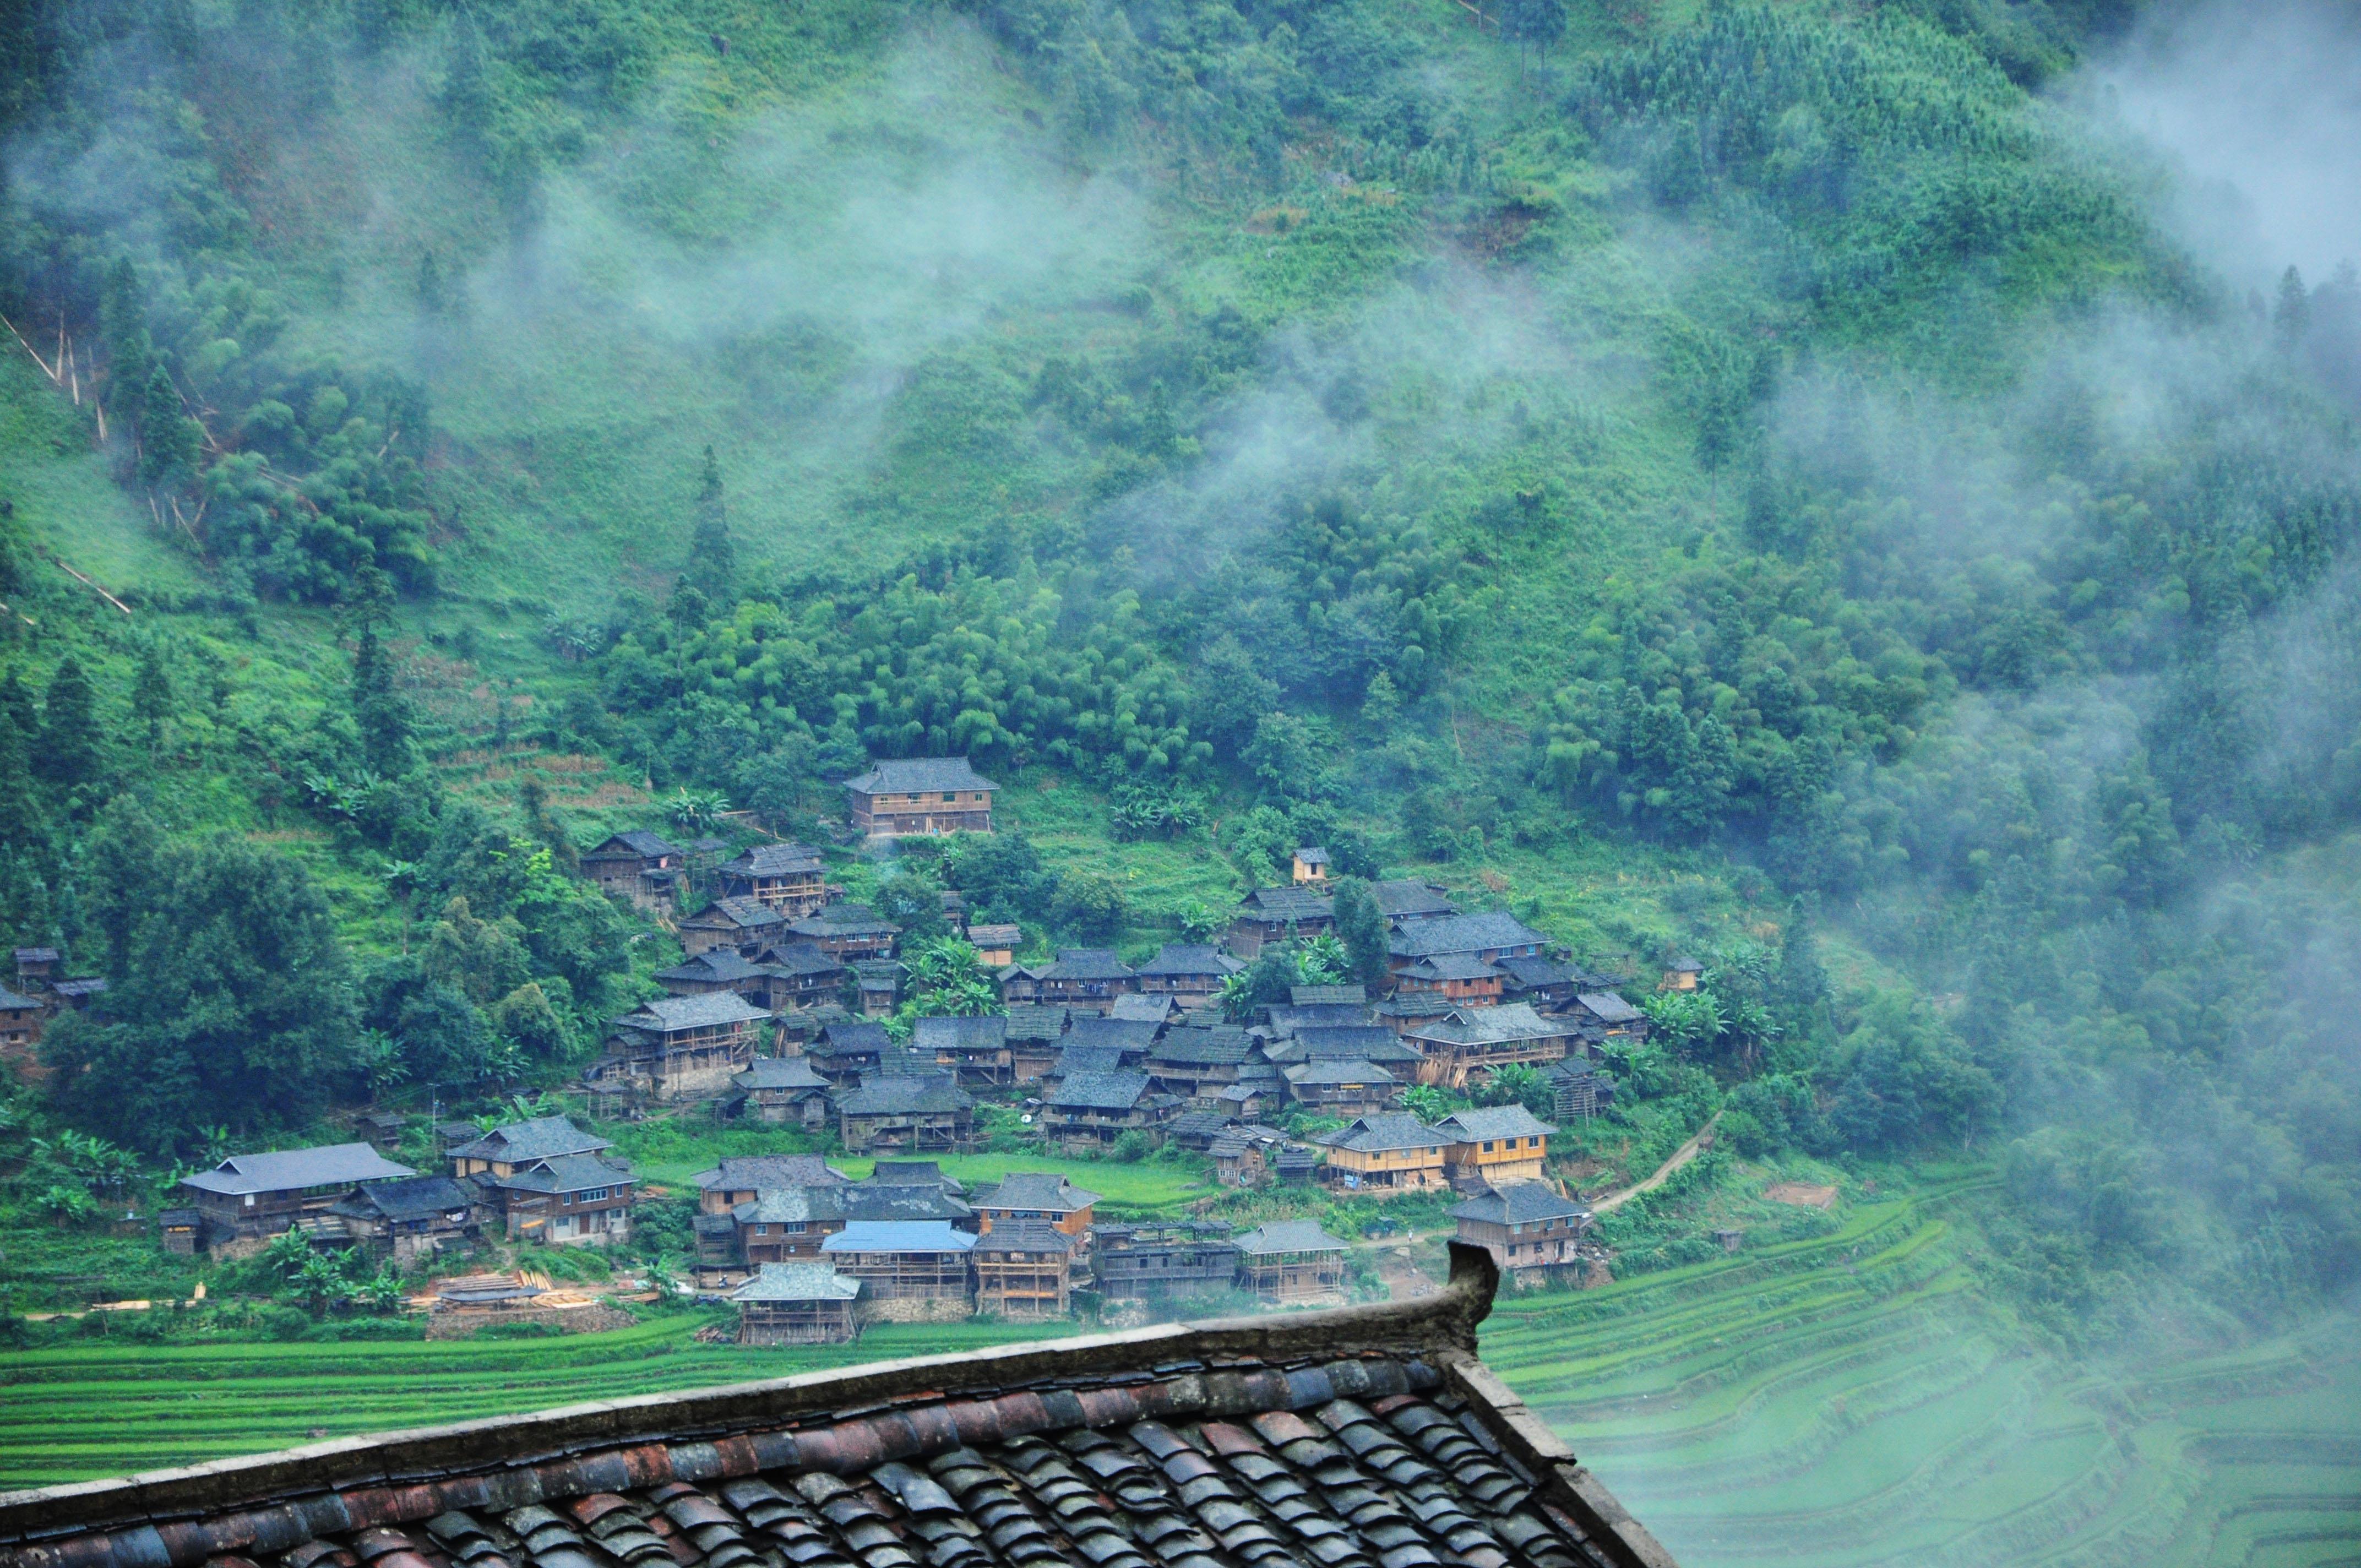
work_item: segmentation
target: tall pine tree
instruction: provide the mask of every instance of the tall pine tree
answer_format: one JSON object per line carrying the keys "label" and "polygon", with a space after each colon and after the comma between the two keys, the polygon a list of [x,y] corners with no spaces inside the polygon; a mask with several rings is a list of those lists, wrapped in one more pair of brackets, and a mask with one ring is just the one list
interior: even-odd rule
{"label": "tall pine tree", "polygon": [[1384,989],[1389,978],[1388,946],[1385,920],[1367,883],[1348,877],[1337,883],[1333,896],[1335,935],[1345,949],[1349,964],[1349,979],[1363,985],[1373,997]]}
{"label": "tall pine tree", "polygon": [[34,763],[39,775],[60,789],[69,790],[97,782],[104,771],[104,739],[99,729],[94,692],[80,663],[69,654],[55,670],[45,697],[43,721]]}
{"label": "tall pine tree", "polygon": [[714,449],[709,444],[703,450],[700,487],[697,502],[692,541],[692,556],[687,576],[710,605],[726,610],[736,603],[734,546],[730,531],[726,496]]}
{"label": "tall pine tree", "polygon": [[390,621],[394,595],[390,577],[373,564],[365,564],[356,572],[350,603],[358,638],[353,663],[352,704],[367,768],[384,778],[406,775],[411,764],[411,726],[407,703],[394,686],[393,659],[382,644],[379,629]]}

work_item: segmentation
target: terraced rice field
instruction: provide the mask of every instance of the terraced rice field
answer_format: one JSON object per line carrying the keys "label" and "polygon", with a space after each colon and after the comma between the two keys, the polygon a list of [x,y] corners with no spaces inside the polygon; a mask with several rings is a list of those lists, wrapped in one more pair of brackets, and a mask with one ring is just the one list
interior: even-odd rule
{"label": "terraced rice field", "polygon": [[1556,1294],[1504,1301],[1487,1327],[1484,1353],[1690,1568],[1844,1568],[1872,1564],[2140,1564],[2147,1568],[2275,1568],[2361,1563],[2361,1345],[2350,1318],[2139,1378],[2113,1377],[2012,1348],[1972,1299],[1944,1207],[1965,1194],[1965,1184],[1919,1199],[1859,1209],[1841,1233],[1571,1297]]}
{"label": "terraced rice field", "polygon": [[1039,1335],[1038,1327],[989,1324],[883,1325],[853,1345],[755,1350],[694,1343],[698,1320],[681,1317],[598,1334],[526,1340],[161,1346],[104,1345],[0,1355],[0,1487],[39,1486],[209,1460],[335,1436],[452,1422],[559,1405],[757,1379],[860,1361],[944,1353]]}
{"label": "terraced rice field", "polygon": [[[1870,1564],[2306,1568],[2361,1563],[2361,1336],[2349,1315],[2230,1354],[2114,1376],[2024,1352],[1972,1295],[1949,1212],[1976,1190],[1966,1180],[1854,1212],[1840,1232],[1590,1291],[1504,1298],[1485,1330],[1485,1354],[1691,1568],[1850,1568]],[[92,1348],[0,1355],[0,1485],[28,1486],[199,1461],[334,1435],[455,1420],[564,1403],[731,1382],[859,1359],[956,1351],[1027,1333],[995,1324],[875,1329],[854,1348],[753,1352],[693,1343],[687,1319],[597,1335],[540,1341]]]}

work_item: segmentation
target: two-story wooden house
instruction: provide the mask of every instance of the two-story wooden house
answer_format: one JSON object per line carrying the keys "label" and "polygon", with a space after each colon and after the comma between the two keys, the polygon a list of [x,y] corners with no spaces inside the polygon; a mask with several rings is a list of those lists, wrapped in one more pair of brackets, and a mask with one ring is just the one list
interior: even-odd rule
{"label": "two-story wooden house", "polygon": [[771,1014],[729,991],[697,995],[658,998],[613,1021],[606,1054],[583,1075],[589,1082],[628,1090],[644,1099],[659,1102],[715,1097],[729,1091],[731,1079],[750,1065]]}
{"label": "two-story wooden house", "polygon": [[686,851],[652,831],[635,830],[614,834],[581,856],[582,870],[603,892],[627,899],[636,907],[653,912],[669,909],[676,902],[686,862]]}
{"label": "two-story wooden house", "polygon": [[819,1155],[724,1156],[715,1167],[695,1174],[690,1179],[699,1191],[699,1212],[707,1214],[726,1213],[766,1190],[835,1188],[851,1185],[850,1177],[828,1165]]}
{"label": "two-story wooden house", "polygon": [[1060,949],[1054,963],[1009,966],[998,977],[1005,1004],[1061,1006],[1073,1014],[1107,1014],[1117,997],[1139,991],[1138,973],[1109,949]]}
{"label": "two-story wooden house", "polygon": [[1049,1225],[1077,1240],[1087,1237],[1100,1195],[1076,1187],[1057,1173],[1011,1172],[996,1186],[974,1194],[971,1201],[982,1233],[989,1235],[996,1226],[1035,1223]]}
{"label": "two-story wooden house", "polygon": [[1357,1116],[1344,1127],[1314,1135],[1311,1141],[1325,1153],[1318,1176],[1323,1183],[1349,1192],[1385,1197],[1403,1192],[1440,1190],[1447,1185],[1444,1157],[1451,1138],[1406,1112]]}
{"label": "two-story wooden house", "polygon": [[1281,1069],[1290,1102],[1314,1113],[1349,1118],[1381,1113],[1397,1102],[1403,1087],[1400,1080],[1386,1069],[1367,1060],[1316,1059],[1290,1065]]}
{"label": "two-story wooden house", "polygon": [[1010,1051],[1012,1077],[1018,1083],[1037,1081],[1053,1072],[1069,1014],[1064,1007],[1021,1003],[1009,1009],[1005,1015],[1005,1036]]}
{"label": "two-story wooden house", "polygon": [[1063,1316],[1070,1310],[1072,1266],[1080,1243],[1077,1235],[1038,1221],[1018,1221],[993,1226],[981,1234],[970,1253],[976,1311],[1013,1320],[1037,1321]]}
{"label": "two-story wooden house", "polygon": [[1238,1272],[1239,1253],[1225,1226],[1214,1220],[1094,1224],[1089,1232],[1093,1270],[1100,1290],[1106,1299],[1161,1301],[1216,1296],[1233,1288]]}
{"label": "two-story wooden house", "polygon": [[860,1325],[858,1304],[863,1283],[819,1262],[776,1263],[766,1263],[730,1292],[739,1314],[737,1343],[749,1345],[851,1343],[857,1338]]}
{"label": "two-story wooden house", "polygon": [[866,835],[888,838],[993,830],[992,805],[996,784],[974,771],[967,757],[896,759],[876,762],[869,772],[844,782],[851,827]]}
{"label": "two-story wooden house", "polygon": [[864,1078],[859,1088],[837,1096],[840,1135],[848,1152],[951,1152],[966,1148],[972,1139],[974,1100],[959,1087],[954,1073],[942,1071],[933,1073]]}
{"label": "two-story wooden house", "polygon": [[675,926],[685,951],[691,959],[713,950],[727,950],[751,957],[765,946],[786,939],[786,918],[777,911],[752,898],[732,896],[718,899],[700,911],[681,918]]}
{"label": "two-story wooden house", "polygon": [[786,930],[794,938],[817,945],[824,953],[848,965],[860,960],[895,958],[901,927],[881,917],[866,905],[837,901],[788,923]]}
{"label": "two-story wooden house", "polygon": [[1007,1021],[1005,1015],[920,1017],[915,1021],[910,1043],[915,1052],[954,1072],[961,1088],[972,1091],[1003,1088],[1015,1082],[1013,1058],[1006,1034]]}
{"label": "two-story wooden house", "polygon": [[1406,1028],[1401,1037],[1425,1058],[1419,1070],[1421,1081],[1457,1090],[1486,1080],[1504,1067],[1518,1065],[1543,1068],[1581,1051],[1577,1022],[1567,1014],[1541,1015],[1526,1003],[1509,1003],[1496,1006],[1456,1009],[1438,1019],[1414,1024]]}
{"label": "two-story wooden house", "polygon": [[558,1245],[613,1245],[628,1240],[636,1178],[625,1162],[601,1154],[578,1154],[546,1157],[518,1167],[509,1174],[476,1178],[475,1182],[501,1218],[507,1239]]}
{"label": "two-story wooden house", "polygon": [[904,1321],[938,1321],[969,1315],[974,1304],[970,1255],[977,1245],[977,1236],[943,1222],[854,1222],[822,1243],[822,1258],[840,1272],[863,1283],[863,1311],[872,1318]]}
{"label": "two-story wooden house", "polygon": [[826,868],[819,850],[798,843],[759,845],[742,856],[718,868],[719,880],[725,894],[752,898],[792,920],[814,913],[827,903]]}
{"label": "two-story wooden house", "polygon": [[[226,1157],[213,1168],[183,1178],[179,1183],[201,1218],[201,1249],[222,1255],[244,1255],[291,1228],[320,1229],[331,1207],[362,1182],[406,1179],[418,1174],[411,1168],[389,1161],[366,1142]],[[335,1223],[332,1233],[341,1238],[345,1228]]]}
{"label": "two-story wooden house", "polygon": [[1451,1140],[1444,1157],[1446,1174],[1454,1188],[1468,1191],[1479,1186],[1498,1187],[1510,1183],[1543,1180],[1548,1137],[1557,1130],[1521,1104],[1460,1110],[1437,1123],[1434,1130]]}
{"label": "two-story wooden house", "polygon": [[445,1246],[464,1246],[478,1234],[484,1204],[473,1181],[444,1175],[426,1175],[362,1183],[330,1205],[326,1212],[342,1221],[347,1237],[404,1268],[425,1262]]}
{"label": "two-story wooden house", "polygon": [[966,938],[976,950],[978,961],[988,969],[998,970],[1012,964],[1023,942],[1023,932],[1018,925],[1007,923],[970,924],[965,930]]}
{"label": "two-story wooden house", "polygon": [[1150,997],[1169,997],[1184,1008],[1202,1006],[1217,997],[1225,980],[1245,968],[1243,961],[1210,944],[1167,944],[1137,969],[1138,992]]}
{"label": "two-story wooden house", "polygon": [[1542,1181],[1518,1182],[1479,1192],[1452,1210],[1460,1241],[1486,1247],[1505,1277],[1529,1285],[1588,1268],[1578,1245],[1594,1225],[1590,1209]]}
{"label": "two-story wooden house", "polygon": [[777,1124],[796,1124],[816,1132],[827,1130],[833,1118],[833,1103],[829,1084],[818,1076],[808,1059],[799,1057],[759,1057],[730,1080],[730,1091],[720,1102],[723,1117]]}
{"label": "two-story wooden house", "polygon": [[812,1009],[835,1004],[840,1000],[850,970],[844,963],[828,954],[818,943],[796,940],[764,947],[755,959],[768,977],[767,995],[758,1001],[775,1014]]}
{"label": "two-story wooden house", "polygon": [[1497,965],[1469,954],[1438,954],[1420,958],[1393,970],[1398,997],[1406,1000],[1416,996],[1437,999],[1455,1006],[1490,1006],[1500,1001],[1506,976]]}
{"label": "two-story wooden house", "polygon": [[1389,966],[1398,977],[1422,959],[1463,959],[1488,965],[1503,959],[1541,956],[1549,939],[1502,911],[1468,914],[1396,922],[1389,942]]}
{"label": "two-story wooden house", "polygon": [[1104,1150],[1126,1132],[1137,1131],[1159,1140],[1164,1123],[1180,1108],[1177,1100],[1152,1091],[1148,1074],[1135,1070],[1068,1072],[1047,1095],[1039,1124],[1050,1146],[1079,1154]]}
{"label": "two-story wooden house", "polygon": [[740,995],[757,1006],[767,1007],[774,977],[763,965],[741,954],[735,947],[715,947],[703,951],[681,964],[657,972],[653,978],[672,995],[686,996],[727,992]]}
{"label": "two-story wooden house", "polygon": [[1295,938],[1307,938],[1334,931],[1334,901],[1322,884],[1291,885],[1250,891],[1234,913],[1226,941],[1231,952],[1248,961],[1258,956],[1265,945]]}
{"label": "two-story wooden house", "polygon": [[26,1059],[41,1040],[47,1011],[42,1000],[0,986],[0,1054],[19,1059]]}
{"label": "two-story wooden house", "polygon": [[1233,1238],[1239,1254],[1238,1284],[1269,1304],[1297,1305],[1342,1301],[1345,1282],[1346,1243],[1328,1234],[1313,1220],[1273,1221]]}

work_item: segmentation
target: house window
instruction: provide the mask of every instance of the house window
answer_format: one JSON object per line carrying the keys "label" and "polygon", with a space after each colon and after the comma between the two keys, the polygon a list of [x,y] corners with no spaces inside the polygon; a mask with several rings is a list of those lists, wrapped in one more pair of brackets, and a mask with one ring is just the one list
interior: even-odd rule
{"label": "house window", "polygon": [[588,1203],[604,1201],[609,1197],[609,1190],[604,1188],[588,1190],[578,1197],[577,1201]]}

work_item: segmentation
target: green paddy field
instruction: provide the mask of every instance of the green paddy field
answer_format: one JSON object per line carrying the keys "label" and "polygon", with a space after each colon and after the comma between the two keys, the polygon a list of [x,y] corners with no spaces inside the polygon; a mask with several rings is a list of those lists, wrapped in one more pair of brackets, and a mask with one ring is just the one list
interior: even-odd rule
{"label": "green paddy field", "polygon": [[[2361,1562],[2361,1342],[2348,1315],[2222,1352],[2081,1365],[2023,1349],[2025,1335],[1977,1295],[1955,1211],[1980,1190],[1974,1179],[1854,1209],[1838,1232],[1580,1294],[1546,1292],[1504,1299],[1485,1330],[1484,1354],[1691,1568],[1946,1564],[2319,1565]],[[0,1481],[28,1486],[220,1457],[324,1437],[771,1376],[807,1367],[984,1345],[1034,1332],[989,1324],[878,1329],[845,1351],[746,1351],[693,1342],[697,1319],[679,1318],[598,1335],[529,1341],[81,1348],[0,1355]]]}

